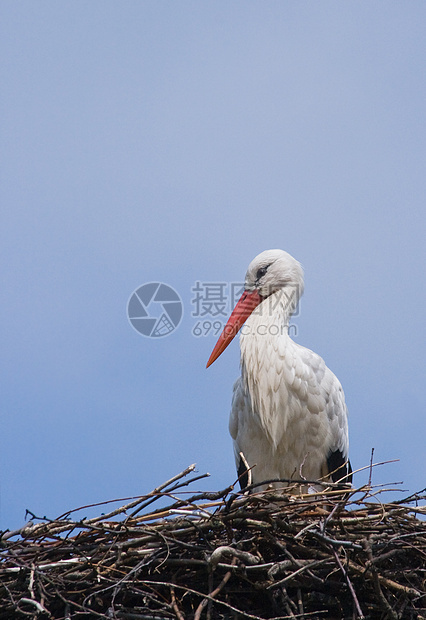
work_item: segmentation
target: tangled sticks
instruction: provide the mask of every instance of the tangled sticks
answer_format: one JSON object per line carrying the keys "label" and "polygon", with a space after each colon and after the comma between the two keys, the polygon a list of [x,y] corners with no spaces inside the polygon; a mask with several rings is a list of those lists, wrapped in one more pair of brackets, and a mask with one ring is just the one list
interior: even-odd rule
{"label": "tangled sticks", "polygon": [[175,618],[247,618],[256,620],[268,618],[336,619],[369,618],[410,619],[426,617],[426,529],[424,497],[420,492],[399,502],[381,503],[371,485],[350,491],[342,485],[326,485],[323,492],[312,495],[295,495],[268,493],[234,494],[232,486],[219,492],[190,494],[183,488],[205,476],[190,477],[192,466],[155,490],[101,516],[74,520],[75,510],[55,520],[29,524],[18,532],[4,532],[1,539],[0,560],[0,619],[28,618],[53,619],[118,618],[131,620]]}

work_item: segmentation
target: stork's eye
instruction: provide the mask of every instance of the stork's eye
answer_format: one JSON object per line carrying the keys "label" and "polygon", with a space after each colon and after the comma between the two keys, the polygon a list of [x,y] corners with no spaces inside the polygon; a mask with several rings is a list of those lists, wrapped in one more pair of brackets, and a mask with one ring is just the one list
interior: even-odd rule
{"label": "stork's eye", "polygon": [[256,274],[256,279],[259,280],[265,275],[270,265],[269,265],[259,268]]}

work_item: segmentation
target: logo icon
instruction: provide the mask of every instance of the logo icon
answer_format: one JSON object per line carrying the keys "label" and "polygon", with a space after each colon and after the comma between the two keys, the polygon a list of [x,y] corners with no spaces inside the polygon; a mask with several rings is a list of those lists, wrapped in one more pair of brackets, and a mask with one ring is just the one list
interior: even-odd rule
{"label": "logo icon", "polygon": [[141,286],[133,292],[128,302],[127,311],[129,321],[136,331],[145,337],[156,338],[166,336],[173,332],[178,326],[182,318],[183,312],[183,304],[179,295],[173,288],[166,284],[155,282],[151,282]]}

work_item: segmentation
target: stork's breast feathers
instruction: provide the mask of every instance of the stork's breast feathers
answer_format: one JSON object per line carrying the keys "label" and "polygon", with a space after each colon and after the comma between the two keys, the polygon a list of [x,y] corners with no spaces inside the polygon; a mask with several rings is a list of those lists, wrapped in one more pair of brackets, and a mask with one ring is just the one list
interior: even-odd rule
{"label": "stork's breast feathers", "polygon": [[[329,370],[320,356],[286,338],[279,337],[273,340],[264,339],[256,353],[249,358],[242,357],[242,378],[234,397],[233,409],[237,406],[241,414],[247,415],[249,410],[257,418],[263,430],[275,448],[282,442],[286,443],[295,437],[304,436],[309,445],[309,435],[313,443],[324,442],[332,449],[339,449],[346,455],[348,450],[346,408],[343,392],[339,382],[333,373]],[[237,428],[230,434],[236,438]]]}

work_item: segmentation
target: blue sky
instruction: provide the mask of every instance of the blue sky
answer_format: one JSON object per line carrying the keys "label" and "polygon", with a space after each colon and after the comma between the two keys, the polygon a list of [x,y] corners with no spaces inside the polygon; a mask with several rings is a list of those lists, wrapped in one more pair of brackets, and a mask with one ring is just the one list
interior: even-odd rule
{"label": "blue sky", "polygon": [[[216,338],[195,336],[191,287],[197,282],[239,282],[252,258],[264,249],[282,248],[294,255],[305,267],[305,294],[295,323],[298,342],[320,353],[343,384],[350,413],[351,460],[355,469],[368,464],[373,446],[376,460],[401,459],[374,472],[375,483],[399,481],[412,493],[425,485],[425,197],[426,7],[423,2],[255,1],[53,1],[3,0],[0,10],[2,154],[1,169],[1,383],[0,528],[22,526],[26,509],[50,518],[82,504],[145,493],[194,462],[212,477],[201,488],[220,489],[235,480],[231,441],[227,429],[232,385],[239,372],[238,342],[234,342],[212,368],[204,369]],[[150,281],[164,282],[177,289],[185,305],[182,324],[168,338],[142,338],[127,322],[126,305],[133,290]]]}

